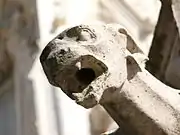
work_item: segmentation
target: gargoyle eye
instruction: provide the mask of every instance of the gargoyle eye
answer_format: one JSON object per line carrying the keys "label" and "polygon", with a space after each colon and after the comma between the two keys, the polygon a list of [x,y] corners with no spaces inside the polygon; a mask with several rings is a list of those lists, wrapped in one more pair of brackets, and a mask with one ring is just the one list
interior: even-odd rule
{"label": "gargoyle eye", "polygon": [[87,31],[82,31],[80,35],[77,37],[76,41],[86,41],[91,40],[92,37],[91,37],[90,33],[86,32]]}
{"label": "gargoyle eye", "polygon": [[76,41],[91,41],[92,39],[96,39],[96,35],[93,30],[90,29],[85,26],[78,26],[74,27],[66,31],[66,36],[69,38],[75,38]]}

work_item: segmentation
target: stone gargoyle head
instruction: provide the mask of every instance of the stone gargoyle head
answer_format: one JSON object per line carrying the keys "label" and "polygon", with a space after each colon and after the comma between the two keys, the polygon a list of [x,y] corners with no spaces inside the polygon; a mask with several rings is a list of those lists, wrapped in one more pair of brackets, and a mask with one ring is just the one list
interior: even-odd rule
{"label": "stone gargoyle head", "polygon": [[[51,41],[48,44],[43,51],[40,57],[40,60],[46,75],[48,79],[51,84],[62,89],[71,99],[76,100],[76,102],[86,108],[90,108],[99,103],[102,98],[104,92],[109,89],[114,90],[121,87],[127,78],[126,56],[127,46],[128,39],[126,31],[119,25],[113,24],[107,25],[81,25],[77,26],[67,29],[61,33]],[[131,42],[131,46],[128,46],[132,51],[133,46],[136,51],[140,51],[135,47],[134,47]]]}

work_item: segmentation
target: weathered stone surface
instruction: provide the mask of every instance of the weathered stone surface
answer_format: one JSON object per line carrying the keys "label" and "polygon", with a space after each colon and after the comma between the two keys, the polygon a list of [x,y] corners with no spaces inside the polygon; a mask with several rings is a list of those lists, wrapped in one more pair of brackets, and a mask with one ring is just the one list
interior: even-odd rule
{"label": "weathered stone surface", "polygon": [[[169,87],[160,82],[144,69],[142,65],[144,58],[141,51],[132,51],[132,49],[127,49],[130,47],[128,40],[132,40],[122,27],[118,25],[110,25],[92,26],[80,25],[66,30],[60,34],[55,38],[46,46],[41,55],[40,60],[44,70],[50,83],[55,86],[60,87],[69,97],[73,99],[79,104],[86,108],[90,108],[98,104],[101,104],[122,129],[126,134],[149,135],[155,134],[158,135],[176,135],[180,134],[180,127],[179,123],[180,117],[180,105],[179,107],[180,99],[176,90]],[[131,46],[137,47],[135,43]]]}

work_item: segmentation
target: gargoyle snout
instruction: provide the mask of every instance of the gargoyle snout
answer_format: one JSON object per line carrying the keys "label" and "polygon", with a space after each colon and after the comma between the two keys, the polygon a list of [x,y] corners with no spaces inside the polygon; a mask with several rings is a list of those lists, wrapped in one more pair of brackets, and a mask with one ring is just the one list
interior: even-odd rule
{"label": "gargoyle snout", "polygon": [[[63,47],[58,47],[58,50],[56,47],[56,51],[50,51],[48,55],[45,52],[45,50],[41,57],[44,55],[47,55],[45,58],[41,60],[42,65],[45,72],[50,83],[55,86],[60,87],[69,97],[73,99],[72,93],[82,93],[85,88],[98,77],[104,73],[108,70],[107,66],[101,61],[91,55],[81,55],[74,51],[73,52],[73,48],[69,48],[68,46],[61,46]],[[46,51],[48,50],[47,48]]]}

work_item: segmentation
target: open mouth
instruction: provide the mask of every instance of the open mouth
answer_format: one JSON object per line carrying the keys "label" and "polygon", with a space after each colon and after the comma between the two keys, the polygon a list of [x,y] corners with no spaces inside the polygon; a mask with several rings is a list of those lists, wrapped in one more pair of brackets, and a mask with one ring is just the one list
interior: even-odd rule
{"label": "open mouth", "polygon": [[[97,59],[91,55],[83,55],[85,56],[81,56],[79,60],[76,64],[76,66],[77,66],[79,70],[76,71],[75,76],[80,85],[82,85],[82,86],[86,87],[93,81],[98,77],[104,73],[108,70],[107,66],[101,61]],[[82,91],[81,89],[80,91]]]}
{"label": "open mouth", "polygon": [[96,77],[95,72],[93,69],[89,68],[83,68],[79,70],[78,70],[75,75],[78,81],[82,84],[87,85],[91,83]]}
{"label": "open mouth", "polygon": [[91,55],[83,55],[78,58],[73,62],[69,65],[66,65],[63,69],[63,71],[59,72],[58,83],[62,90],[71,97],[72,94],[75,93],[82,93],[84,89],[90,85],[93,81],[107,71],[108,69],[105,64]]}

